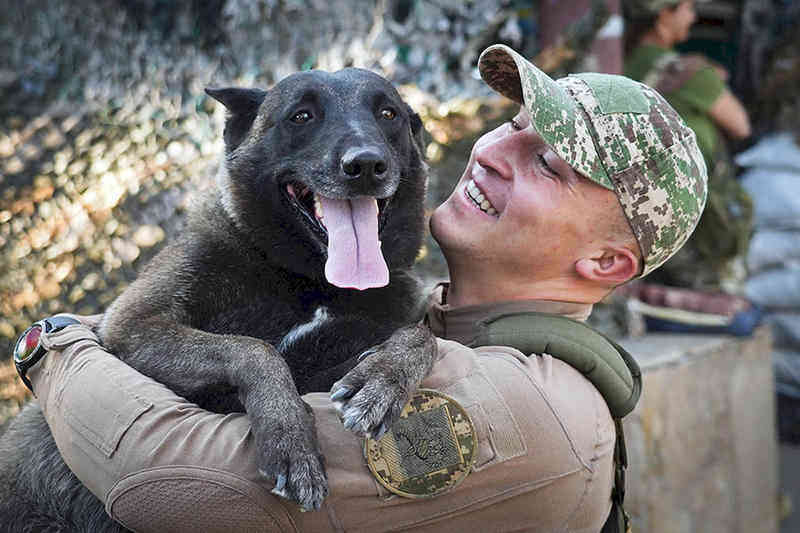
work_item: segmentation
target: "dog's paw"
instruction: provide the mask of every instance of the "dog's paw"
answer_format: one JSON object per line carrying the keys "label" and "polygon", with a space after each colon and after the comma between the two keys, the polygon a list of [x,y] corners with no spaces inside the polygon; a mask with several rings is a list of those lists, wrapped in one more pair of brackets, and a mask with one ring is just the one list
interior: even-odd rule
{"label": "dog's paw", "polygon": [[403,408],[410,398],[410,391],[397,380],[377,373],[365,372],[358,372],[354,369],[332,387],[331,397],[345,427],[359,435],[380,439],[399,417]]}
{"label": "dog's paw", "polygon": [[276,495],[298,502],[304,511],[319,510],[328,492],[328,485],[323,455],[319,452],[312,419],[312,424],[281,424],[281,428],[276,428],[260,443],[259,472],[276,483],[272,491]]}
{"label": "dog's paw", "polygon": [[436,355],[436,342],[426,326],[414,325],[399,330],[383,343],[366,351],[358,358],[362,361],[331,388],[331,399],[340,416],[345,427],[359,435],[380,439],[399,417],[403,408],[424,377],[428,374]]}

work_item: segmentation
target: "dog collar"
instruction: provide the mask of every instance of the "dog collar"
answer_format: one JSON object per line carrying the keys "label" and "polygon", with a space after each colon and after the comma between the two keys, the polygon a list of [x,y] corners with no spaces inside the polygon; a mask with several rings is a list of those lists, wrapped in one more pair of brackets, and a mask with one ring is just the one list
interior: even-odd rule
{"label": "dog collar", "polygon": [[24,384],[33,392],[32,384],[26,375],[28,370],[44,357],[47,351],[41,343],[41,334],[47,334],[54,333],[63,329],[69,325],[80,324],[78,320],[69,317],[61,316],[56,316],[37,321],[26,329],[18,339],[13,352],[14,363],[17,371]]}

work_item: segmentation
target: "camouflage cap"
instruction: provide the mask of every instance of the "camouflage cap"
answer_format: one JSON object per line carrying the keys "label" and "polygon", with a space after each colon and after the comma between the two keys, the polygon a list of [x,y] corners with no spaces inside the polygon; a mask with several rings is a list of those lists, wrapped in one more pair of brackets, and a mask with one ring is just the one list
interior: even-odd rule
{"label": "camouflage cap", "polygon": [[667,102],[652,88],[622,76],[593,73],[574,74],[555,81],[506,45],[494,45],[484,50],[479,60],[481,77],[497,92],[527,107],[534,128],[559,156],[585,177],[615,193],[639,245],[644,264],[641,275],[645,275],[662,264],[682,246],[694,230],[706,202],[707,170],[694,133]]}

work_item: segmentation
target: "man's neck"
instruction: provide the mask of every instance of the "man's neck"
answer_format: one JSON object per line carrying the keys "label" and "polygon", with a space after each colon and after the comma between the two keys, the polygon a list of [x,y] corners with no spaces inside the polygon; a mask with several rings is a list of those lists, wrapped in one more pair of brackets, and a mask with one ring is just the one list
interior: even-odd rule
{"label": "man's neck", "polygon": [[521,283],[503,279],[496,283],[487,280],[473,279],[465,279],[456,275],[451,271],[450,285],[448,291],[447,303],[453,307],[469,305],[476,305],[502,301],[527,300],[542,300],[591,304],[598,303],[606,294],[609,289],[603,288],[588,287],[578,281],[562,278],[539,280],[533,280]]}

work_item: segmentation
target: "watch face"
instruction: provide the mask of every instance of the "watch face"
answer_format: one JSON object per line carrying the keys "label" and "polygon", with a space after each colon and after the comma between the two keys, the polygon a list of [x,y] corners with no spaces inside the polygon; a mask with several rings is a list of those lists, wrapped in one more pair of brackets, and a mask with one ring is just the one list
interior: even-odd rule
{"label": "watch face", "polygon": [[42,330],[42,326],[37,324],[29,328],[18,340],[14,350],[14,360],[18,362],[26,361],[36,350],[38,346]]}

